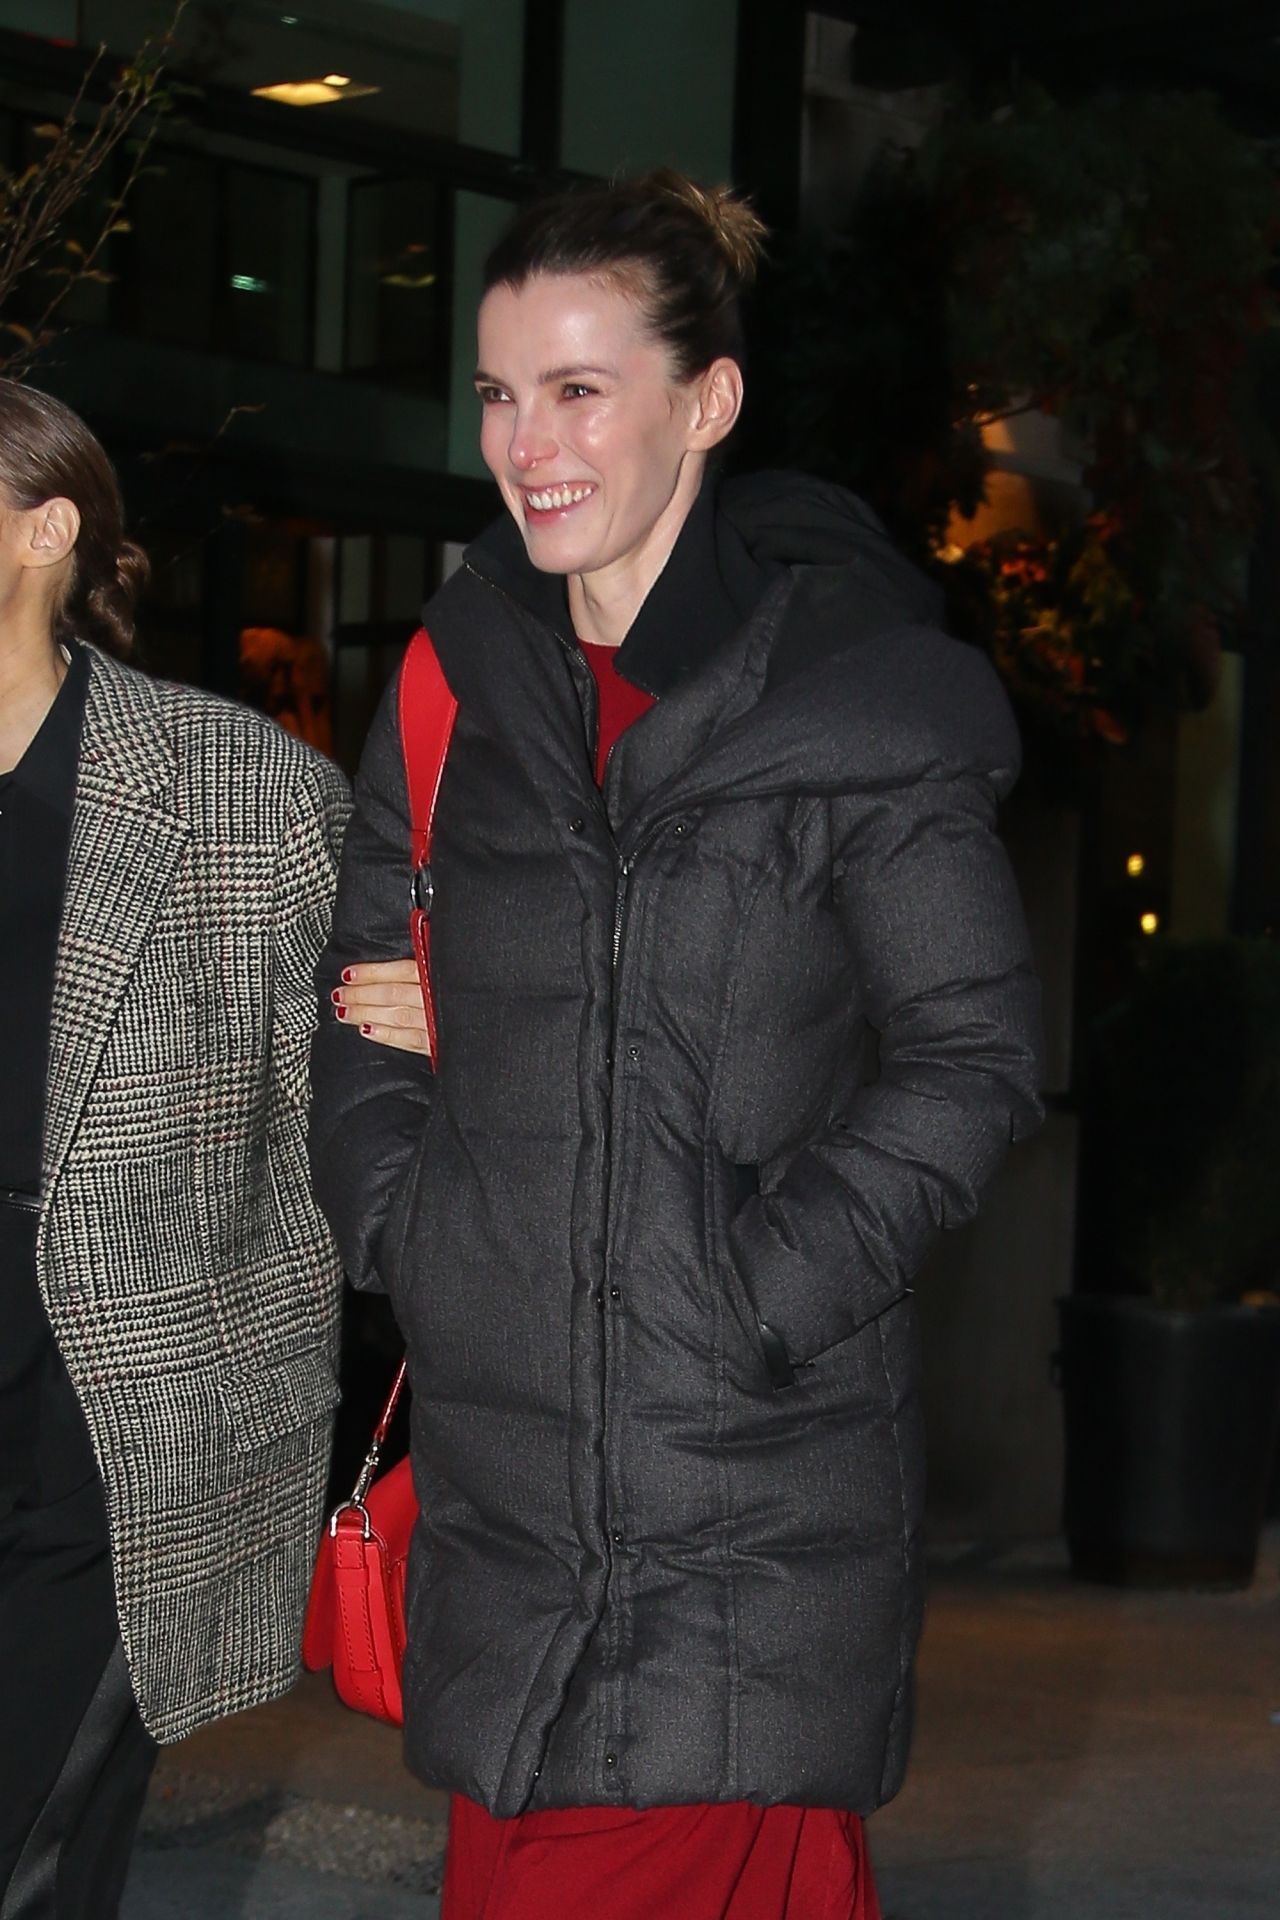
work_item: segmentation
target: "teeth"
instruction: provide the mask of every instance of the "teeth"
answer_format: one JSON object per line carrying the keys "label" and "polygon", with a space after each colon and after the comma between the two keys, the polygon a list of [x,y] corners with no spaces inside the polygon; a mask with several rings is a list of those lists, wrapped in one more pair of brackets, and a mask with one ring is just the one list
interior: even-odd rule
{"label": "teeth", "polygon": [[537,492],[529,492],[526,496],[531,507],[538,511],[547,511],[566,508],[579,502],[588,497],[595,491],[594,486],[568,488],[561,486]]}

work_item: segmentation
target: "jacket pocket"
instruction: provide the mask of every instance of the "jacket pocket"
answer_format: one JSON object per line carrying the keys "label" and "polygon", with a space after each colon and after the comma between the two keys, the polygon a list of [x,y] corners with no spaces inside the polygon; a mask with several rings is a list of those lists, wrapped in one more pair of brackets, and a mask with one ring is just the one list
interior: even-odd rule
{"label": "jacket pocket", "polygon": [[[772,1390],[780,1391],[796,1386],[795,1371],[780,1333],[762,1317],[750,1287],[734,1259],[727,1232],[721,1235],[720,1267],[733,1309],[763,1376]],[[760,1168],[755,1163],[730,1163],[732,1182],[732,1200],[731,1217],[761,1192]]]}
{"label": "jacket pocket", "polygon": [[217,1390],[238,1452],[250,1452],[262,1449],[320,1419],[329,1420],[338,1404],[339,1390],[333,1357],[328,1348],[316,1348],[281,1363],[254,1372],[225,1375],[217,1380]]}

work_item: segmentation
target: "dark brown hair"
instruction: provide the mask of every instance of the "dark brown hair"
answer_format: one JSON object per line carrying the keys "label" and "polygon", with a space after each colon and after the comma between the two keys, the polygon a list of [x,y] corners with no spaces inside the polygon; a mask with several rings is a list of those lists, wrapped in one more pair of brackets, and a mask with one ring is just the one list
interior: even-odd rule
{"label": "dark brown hair", "polygon": [[766,230],[745,201],[725,188],[704,188],[672,169],[660,168],[633,178],[576,189],[537,200],[522,208],[486,260],[483,292],[504,284],[517,290],[535,274],[593,274],[633,286],[654,336],[668,348],[676,377],[689,380],[721,356],[743,359],[740,296],[754,278]]}
{"label": "dark brown hair", "polygon": [[77,413],[42,391],[6,378],[0,378],[0,489],[10,507],[25,512],[57,497],[71,500],[81,517],[69,584],[54,617],[58,638],[76,637],[122,658],[128,657],[134,645],[134,605],[150,570],[144,551],[124,537],[123,505],[115,473],[102,447]]}

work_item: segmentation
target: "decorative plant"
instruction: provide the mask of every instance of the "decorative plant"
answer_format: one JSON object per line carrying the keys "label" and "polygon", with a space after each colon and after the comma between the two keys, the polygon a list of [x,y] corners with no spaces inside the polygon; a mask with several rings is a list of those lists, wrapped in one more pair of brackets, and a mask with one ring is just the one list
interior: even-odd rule
{"label": "decorative plant", "polygon": [[[1031,88],[993,119],[948,115],[927,140],[916,161],[937,207],[947,255],[953,363],[965,382],[956,399],[971,420],[1033,407],[1058,416],[1071,441],[1087,450],[1083,478],[1099,511],[1077,528],[1060,528],[1044,545],[1047,570],[1064,588],[1048,626],[1078,685],[1077,698],[1048,707],[1066,725],[1116,739],[1148,694],[1193,698],[1212,686],[1216,624],[1237,611],[1256,510],[1246,414],[1251,339],[1268,320],[1266,277],[1280,230],[1277,184],[1258,146],[1228,128],[1207,96],[1110,95],[1064,107]],[[996,655],[1021,693],[1038,683],[1045,623],[1003,620],[999,593],[994,596]]]}
{"label": "decorative plant", "polygon": [[1275,1297],[1280,1283],[1280,945],[1264,937],[1199,943],[1150,942],[1128,998],[1100,1022],[1094,1037],[1090,1100],[1098,1129],[1097,1257],[1114,1263],[1110,1279],[1171,1307],[1197,1307],[1221,1300]]}
{"label": "decorative plant", "polygon": [[1110,744],[1123,744],[1129,735],[1124,717],[1140,703],[1150,676],[1151,650],[1134,583],[1111,551],[1120,528],[1101,514],[1093,514],[1080,527],[1046,539],[1011,530],[959,551],[945,546],[937,554],[956,570],[950,601],[967,607],[956,624],[985,638],[997,666],[1020,705],[1067,732],[1090,732]]}
{"label": "decorative plant", "polygon": [[[111,79],[102,102],[95,110],[92,103],[109,64],[106,48],[99,47],[64,118],[35,126],[34,133],[44,148],[39,158],[18,172],[0,169],[0,372],[20,378],[57,335],[69,297],[76,289],[110,280],[105,261],[112,235],[129,230],[125,211],[130,191],[145,169],[158,128],[183,90],[164,76],[187,0],[178,0],[166,31],[148,40]],[[128,156],[117,189],[102,200],[97,196],[109,162],[118,149]]]}
{"label": "decorative plant", "polygon": [[[1259,146],[1227,126],[1209,97],[1161,94],[1100,95],[1061,106],[1040,88],[1024,87],[994,116],[953,104],[914,153],[888,155],[874,172],[839,247],[801,249],[772,327],[782,397],[770,429],[784,456],[860,486],[915,549],[955,563],[941,569],[962,626],[988,646],[1024,708],[1062,733],[1120,742],[1150,704],[1201,701],[1214,685],[1221,623],[1237,615],[1257,509],[1249,399],[1252,348],[1275,316],[1266,281],[1280,227],[1280,190]],[[984,424],[1032,408],[1056,416],[1081,459],[1092,512],[1048,530],[1027,529],[959,553],[945,541],[948,512],[970,513],[982,491]]]}

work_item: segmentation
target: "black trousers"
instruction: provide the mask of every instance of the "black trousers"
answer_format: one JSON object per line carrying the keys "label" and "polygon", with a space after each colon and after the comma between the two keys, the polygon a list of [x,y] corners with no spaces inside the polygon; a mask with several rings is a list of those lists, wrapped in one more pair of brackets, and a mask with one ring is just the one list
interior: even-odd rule
{"label": "black trousers", "polygon": [[[7,1335],[0,1399],[0,1920],[114,1920],[157,1748],[138,1715],[120,1644],[102,1487],[78,1403],[51,1343],[32,1338],[23,1350],[24,1281],[35,1285],[29,1260],[35,1238],[25,1232],[18,1260],[0,1258],[0,1283],[4,1291],[0,1341]],[[13,1254],[16,1234],[10,1221],[0,1252]]]}
{"label": "black trousers", "polygon": [[4,1661],[0,1695],[0,1920],[115,1920],[157,1747],[139,1718],[119,1640],[100,1486],[96,1479],[62,1502],[10,1518],[0,1531],[0,1640]]}

